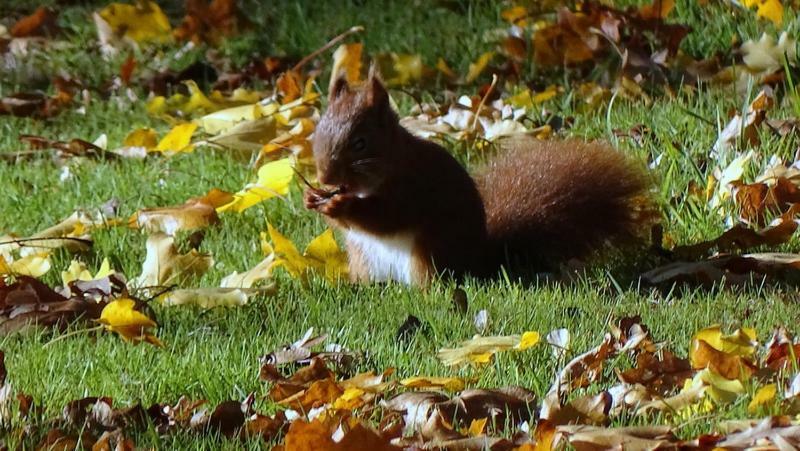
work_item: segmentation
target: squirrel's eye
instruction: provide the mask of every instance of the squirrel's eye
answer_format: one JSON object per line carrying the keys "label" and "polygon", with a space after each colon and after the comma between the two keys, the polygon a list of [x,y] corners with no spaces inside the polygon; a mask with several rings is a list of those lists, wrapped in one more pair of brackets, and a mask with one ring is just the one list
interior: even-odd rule
{"label": "squirrel's eye", "polygon": [[359,137],[354,139],[351,143],[351,150],[355,153],[359,153],[363,152],[366,148],[366,143],[364,139],[364,138]]}

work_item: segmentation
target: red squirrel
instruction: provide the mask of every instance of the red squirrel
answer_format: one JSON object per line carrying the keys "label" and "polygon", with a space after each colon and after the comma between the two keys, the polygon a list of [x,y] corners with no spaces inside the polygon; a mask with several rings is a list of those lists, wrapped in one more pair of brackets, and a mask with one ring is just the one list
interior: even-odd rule
{"label": "red squirrel", "polygon": [[402,127],[380,79],[373,72],[361,87],[351,87],[343,76],[332,83],[328,106],[313,135],[313,150],[319,183],[331,189],[309,188],[304,194],[305,207],[320,213],[345,235],[351,278],[356,281],[397,281],[424,287],[437,274],[488,276],[517,255],[551,263],[582,256],[606,241],[634,236],[641,225],[632,207],[635,199],[646,195],[649,185],[645,170],[606,144],[572,141],[515,140],[511,150],[492,160],[472,177],[449,152],[436,143],[416,137]]}

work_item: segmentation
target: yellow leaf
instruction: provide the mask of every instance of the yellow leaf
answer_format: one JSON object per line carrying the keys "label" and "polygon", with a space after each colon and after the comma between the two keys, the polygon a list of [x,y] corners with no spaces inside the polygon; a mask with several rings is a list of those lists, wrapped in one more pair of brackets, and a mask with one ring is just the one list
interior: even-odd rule
{"label": "yellow leaf", "polygon": [[775,398],[777,390],[776,384],[773,383],[765,385],[757,390],[748,406],[748,413],[756,413],[759,407],[769,403]]}
{"label": "yellow leaf", "polygon": [[146,105],[146,109],[149,114],[153,116],[157,116],[165,113],[167,109],[166,100],[165,96],[157,96],[149,100]]}
{"label": "yellow leaf", "polygon": [[421,56],[417,54],[405,54],[389,53],[387,54],[378,55],[377,59],[380,65],[382,74],[385,78],[386,84],[390,86],[407,85],[421,80],[423,76],[424,68]]}
{"label": "yellow leaf", "polygon": [[341,278],[346,278],[348,273],[348,261],[346,252],[342,251],[335,240],[332,229],[328,229],[312,240],[305,249],[304,255],[308,258],[314,260],[313,264],[318,271],[321,271],[323,276],[330,282],[335,283]]}
{"label": "yellow leaf", "polygon": [[93,279],[101,279],[110,275],[115,272],[110,266],[110,264],[107,258],[104,258],[98,271],[94,276]]}
{"label": "yellow leaf", "polygon": [[127,341],[134,341],[132,342],[144,341],[162,347],[162,343],[154,336],[147,331],[154,328],[158,325],[151,319],[144,314],[134,309],[135,303],[132,299],[126,298],[120,298],[106,305],[102,311],[99,320],[105,326],[107,330],[118,333]]}
{"label": "yellow leaf", "polygon": [[84,263],[76,260],[73,260],[67,270],[61,272],[62,282],[64,285],[68,285],[71,282],[77,280],[83,280],[81,281],[91,280],[91,275],[88,270]]}
{"label": "yellow leaf", "polygon": [[780,2],[780,0],[764,0],[759,3],[756,15],[759,17],[765,18],[773,22],[775,26],[781,26],[783,19],[783,6]]}
{"label": "yellow leaf", "polygon": [[263,116],[262,107],[258,104],[252,104],[250,105],[244,105],[220,110],[204,116],[199,119],[200,124],[206,133],[215,135],[230,129],[235,125],[240,122],[258,119]]}
{"label": "yellow leaf", "polygon": [[271,271],[274,261],[274,255],[269,255],[255,266],[249,270],[241,274],[235,271],[221,280],[220,286],[224,288],[250,288],[257,282],[267,278],[271,275]]}
{"label": "yellow leaf", "polygon": [[741,381],[734,379],[728,379],[708,369],[704,369],[696,374],[694,380],[699,381],[707,385],[705,393],[709,395],[714,402],[727,404],[734,402],[739,396],[745,393],[745,388]]}
{"label": "yellow leaf", "polygon": [[521,338],[519,344],[516,345],[516,349],[520,350],[524,350],[529,348],[537,344],[540,340],[540,334],[534,331],[524,332]]}
{"label": "yellow leaf", "polygon": [[440,57],[437,61],[436,66],[435,64],[436,69],[440,72],[446,77],[451,80],[457,78],[457,76],[453,70],[452,70],[444,59]]}
{"label": "yellow leaf", "polygon": [[479,419],[473,419],[469,427],[468,431],[468,435],[474,437],[482,435],[484,433],[488,419],[489,418],[483,418]]}
{"label": "yellow leaf", "polygon": [[[489,337],[476,336],[469,340],[462,342],[459,347],[450,349],[446,348],[439,351],[438,356],[443,363],[450,366],[458,365],[469,362],[477,364],[481,364],[488,363],[495,353],[515,348],[519,350],[518,346],[523,343],[523,336],[517,335],[511,335],[509,336],[487,336]],[[533,344],[539,340],[539,334],[535,332],[527,332],[525,335],[525,345]]]}
{"label": "yellow leaf", "polygon": [[51,269],[51,263],[48,253],[40,253],[27,255],[8,264],[2,256],[0,256],[0,274],[4,273],[9,274],[28,276],[36,278],[40,277],[46,273]]}
{"label": "yellow leaf", "polygon": [[270,270],[279,267],[284,267],[294,278],[304,278],[309,271],[320,273],[329,282],[334,283],[345,277],[348,273],[346,253],[339,248],[333,236],[332,230],[328,229],[310,242],[302,255],[291,241],[275,229],[272,225],[268,223],[268,231],[272,246],[262,240],[262,249],[266,254],[271,250],[276,256],[274,263],[270,266]]}
{"label": "yellow leaf", "polygon": [[421,388],[425,389],[434,388],[442,388],[449,391],[462,391],[465,387],[465,383],[463,379],[455,377],[435,377],[417,376],[415,377],[407,378],[400,381],[400,384],[409,388]]}
{"label": "yellow leaf", "polygon": [[365,391],[359,388],[352,387],[345,389],[344,393],[335,400],[332,405],[335,410],[353,410],[360,407],[364,404],[362,397],[365,393]]}
{"label": "yellow leaf", "polygon": [[261,288],[234,288],[218,287],[172,290],[159,297],[161,304],[165,306],[194,305],[204,309],[220,307],[230,307],[239,306],[247,304],[250,296],[256,294],[268,294],[273,290],[274,286],[269,286]]}
{"label": "yellow leaf", "polygon": [[156,147],[158,140],[156,132],[150,128],[141,128],[136,130],[135,130],[127,135],[123,142],[123,146],[128,147],[142,147],[148,150],[150,150]]}
{"label": "yellow leaf", "polygon": [[475,364],[484,364],[488,363],[495,352],[487,352],[485,353],[473,354],[468,357],[471,362]]}
{"label": "yellow leaf", "polygon": [[501,17],[508,22],[521,27],[525,27],[527,24],[527,20],[523,20],[528,16],[528,12],[526,8],[522,6],[515,6],[501,12]]}
{"label": "yellow leaf", "polygon": [[506,99],[507,103],[515,107],[522,108],[528,108],[532,107],[534,103],[532,95],[531,90],[526,88],[526,89]]}
{"label": "yellow leaf", "polygon": [[116,35],[123,36],[140,43],[150,41],[163,43],[171,40],[172,30],[168,19],[155,1],[141,0],[134,4],[112,3],[99,12],[100,16],[107,22]]}
{"label": "yellow leaf", "polygon": [[5,257],[1,254],[0,255],[0,275],[12,274],[11,273],[11,269],[8,264]]}
{"label": "yellow leaf", "polygon": [[268,231],[274,252],[277,257],[271,267],[276,267],[283,266],[294,278],[302,277],[305,273],[310,264],[300,253],[291,241],[275,229],[272,225],[268,223]]}
{"label": "yellow leaf", "polygon": [[691,341],[703,340],[717,350],[729,354],[740,356],[751,356],[755,351],[756,330],[752,328],[744,328],[738,329],[731,334],[727,335],[722,334],[720,326],[715,325],[697,332]]}
{"label": "yellow leaf", "polygon": [[557,95],[558,89],[556,85],[550,85],[543,91],[535,94],[532,99],[532,104],[538,104],[549,100]]}
{"label": "yellow leaf", "polygon": [[184,123],[176,126],[162,138],[154,150],[161,152],[190,152],[193,148],[190,144],[191,138],[198,125],[195,123]]}
{"label": "yellow leaf", "polygon": [[95,275],[91,274],[84,263],[76,260],[73,260],[67,270],[61,272],[62,281],[65,286],[69,284],[70,282],[78,280],[83,281],[98,280],[106,277],[114,273],[107,258],[104,258],[98,271]]}
{"label": "yellow leaf", "polygon": [[235,194],[232,201],[217,208],[217,212],[223,212],[228,210],[232,210],[239,213],[263,201],[279,196],[285,196],[289,190],[289,185],[294,175],[293,165],[290,157],[264,164],[258,171],[258,180],[255,184],[251,184]]}
{"label": "yellow leaf", "polygon": [[469,64],[468,72],[465,78],[465,83],[471,83],[481,75],[491,61],[494,56],[494,52],[485,52],[473,63]]}
{"label": "yellow leaf", "polygon": [[[200,111],[211,112],[219,110],[227,106],[223,103],[218,103],[213,101],[206,96],[193,80],[188,80],[183,82],[187,87],[190,93],[189,99],[180,109],[185,112],[190,113],[200,110]],[[223,102],[224,102],[224,99],[218,99]]]}
{"label": "yellow leaf", "polygon": [[359,43],[343,44],[338,47],[333,56],[333,67],[329,87],[332,87],[337,78],[344,72],[347,82],[352,85],[361,82],[362,56],[363,44]]}

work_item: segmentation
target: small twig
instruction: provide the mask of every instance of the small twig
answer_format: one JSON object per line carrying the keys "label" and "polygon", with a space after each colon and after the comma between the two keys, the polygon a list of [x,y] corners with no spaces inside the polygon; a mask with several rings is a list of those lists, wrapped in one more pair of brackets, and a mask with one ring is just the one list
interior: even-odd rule
{"label": "small twig", "polygon": [[417,105],[419,109],[420,113],[424,113],[421,99],[419,98],[414,94],[410,91],[404,88],[397,87],[395,88],[391,88],[391,90],[394,90],[402,93],[405,94],[413,99]]}
{"label": "small twig", "polygon": [[678,105],[678,108],[687,114],[688,114],[696,119],[701,121],[713,127],[717,126],[714,122],[708,119],[703,117],[696,113],[682,106]]}
{"label": "small twig", "polygon": [[355,33],[362,32],[365,28],[362,26],[355,26],[331,39],[328,43],[323,46],[302,59],[296,65],[292,67],[291,71],[297,71],[303,67],[306,64],[344,39],[348,36]]}
{"label": "small twig", "polygon": [[308,188],[314,189],[318,189],[312,185],[293,165],[292,169],[294,172]]}
{"label": "small twig", "polygon": [[154,295],[150,296],[148,299],[144,300],[145,305],[150,303],[150,302],[164,294],[174,290],[176,286],[169,286],[165,287],[157,286],[152,286],[150,287],[146,287],[151,289],[154,288],[160,288],[161,290]]}
{"label": "small twig", "polygon": [[68,237],[51,237],[29,238],[23,238],[0,242],[0,245],[15,244],[21,244],[27,242],[43,241],[58,240],[66,240],[79,242],[88,246],[90,246],[93,244],[91,240],[73,237]]}
{"label": "small twig", "polygon": [[93,332],[104,328],[104,325],[99,325],[91,328],[76,330],[59,336],[51,340],[43,345],[42,348],[45,348],[56,342],[60,341],[69,337],[83,333]]}
{"label": "small twig", "polygon": [[470,129],[474,132],[477,126],[479,117],[482,110],[488,98],[493,91],[497,83],[498,79],[497,75],[493,73],[491,84],[484,95],[480,102],[476,111],[474,119]]}

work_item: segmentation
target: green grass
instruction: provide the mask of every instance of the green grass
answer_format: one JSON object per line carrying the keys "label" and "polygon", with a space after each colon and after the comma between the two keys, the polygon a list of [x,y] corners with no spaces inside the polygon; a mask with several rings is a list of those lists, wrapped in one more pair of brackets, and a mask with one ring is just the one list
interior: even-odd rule
{"label": "green grass", "polygon": [[[108,333],[79,334],[43,347],[62,333],[40,328],[0,338],[0,349],[5,351],[10,380],[16,389],[29,393],[53,418],[69,400],[92,395],[112,396],[116,405],[177,401],[181,395],[217,402],[244,398],[250,391],[263,395],[269,389],[258,380],[258,357],[298,338],[309,328],[331,334],[328,341],[368,353],[358,370],[396,368],[396,375],[462,375],[478,388],[519,384],[544,396],[560,363],[544,345],[523,353],[500,356],[485,369],[448,369],[436,360],[436,351],[473,336],[472,317],[485,308],[493,319],[488,334],[509,334],[567,327],[572,334],[575,354],[599,344],[609,319],[638,314],[656,337],[685,357],[692,333],[716,322],[730,329],[743,325],[757,328],[761,342],[767,340],[773,326],[784,325],[799,333],[793,321],[800,313],[796,293],[783,288],[757,287],[664,293],[637,288],[634,279],[599,265],[574,284],[534,284],[515,281],[465,282],[470,308],[466,315],[455,314],[451,304],[452,282],[441,281],[424,291],[397,285],[333,286],[313,279],[307,288],[282,273],[276,275],[278,292],[241,308],[209,310],[154,307],[164,348],[130,345]],[[368,27],[363,37],[367,52],[388,51],[421,53],[429,65],[442,55],[462,74],[471,60],[490,47],[483,33],[501,25],[498,3],[441,1],[435,7],[408,7],[398,2],[248,2],[256,28],[221,49],[236,61],[254,54],[303,57],[337,33],[358,23]],[[252,178],[252,170],[223,151],[201,148],[191,154],[137,161],[67,161],[73,177],[60,182],[61,167],[44,158],[12,164],[0,162],[0,231],[26,235],[58,222],[78,208],[93,208],[115,197],[121,201],[121,218],[140,208],[179,204],[214,187],[234,191]],[[652,105],[618,99],[611,108],[583,114],[564,95],[546,105],[562,117],[575,117],[575,124],[564,135],[612,141],[625,151],[648,162],[662,156],[654,173],[666,231],[679,244],[712,238],[725,229],[724,217],[683,196],[691,180],[702,185],[717,163],[707,158],[719,130],[691,114],[725,125],[727,111],[748,102],[730,88],[701,88],[669,98],[656,98]],[[318,216],[302,209],[301,186],[294,186],[286,201],[272,200],[240,214],[223,214],[221,224],[208,229],[200,250],[213,253],[216,265],[193,286],[215,286],[224,275],[251,267],[261,259],[258,237],[268,219],[301,247],[326,227]],[[32,134],[54,139],[94,139],[105,132],[110,143],[119,143],[130,130],[149,125],[163,133],[169,125],[146,115],[142,101],[123,105],[96,97],[83,114],[69,111],[45,121],[0,116],[0,153],[20,149],[19,134]],[[0,74],[0,95],[46,85],[52,71],[62,68],[95,88],[115,74],[120,62],[100,63],[89,16],[92,6],[65,7],[60,19],[68,41],[63,51],[34,55],[38,77],[32,80],[19,73]],[[692,0],[681,0],[673,20],[688,23],[699,31],[688,36],[684,50],[696,56],[728,51],[732,37],[744,40],[772,27],[718,3],[701,8]],[[113,267],[132,278],[140,272],[146,236],[138,231],[119,228],[95,232],[92,252],[78,257],[95,270],[107,256]],[[182,434],[162,440],[152,431],[135,436],[137,447],[187,447],[219,449],[218,439]],[[765,134],[750,179],[762,169],[773,152],[790,159],[798,143],[794,136],[779,138]],[[706,421],[693,422],[679,431],[689,437],[711,430],[711,422],[748,416],[746,396]],[[397,329],[409,314],[420,318],[427,327],[407,344],[396,341]],[[639,147],[612,134],[613,129],[625,130],[642,123],[654,133]],[[59,253],[45,282],[57,285],[72,256]],[[791,117],[791,104],[770,113],[770,117]],[[11,2],[10,11],[30,11],[28,4]],[[166,6],[175,23],[180,7]],[[627,359],[618,359],[617,368],[628,366]],[[328,67],[328,58],[319,59],[320,68]],[[259,400],[259,408],[274,409]],[[798,250],[794,242],[785,249]]]}

